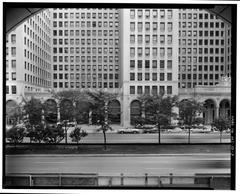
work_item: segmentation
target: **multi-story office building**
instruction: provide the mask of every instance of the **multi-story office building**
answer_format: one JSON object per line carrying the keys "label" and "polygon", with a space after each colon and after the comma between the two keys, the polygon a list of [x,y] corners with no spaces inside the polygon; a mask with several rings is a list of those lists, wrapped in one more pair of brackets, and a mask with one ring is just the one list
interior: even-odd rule
{"label": "multi-story office building", "polygon": [[[26,92],[37,94],[38,93],[47,92],[51,87],[52,80],[51,79],[52,75],[51,66],[51,44],[50,46],[51,39],[50,30],[51,32],[50,19],[50,11],[46,10],[28,19],[9,34],[7,34],[6,41],[6,90],[7,100],[11,99],[18,103],[22,100],[21,96],[24,96]],[[14,101],[9,101],[10,104],[14,104]]]}
{"label": "multi-story office building", "polygon": [[119,88],[120,72],[120,60],[119,55],[120,51],[119,44],[120,32],[119,23],[119,11],[115,9],[52,9],[52,21],[53,43],[52,47],[53,51],[53,89],[57,91],[71,89],[76,89],[95,88],[99,89],[106,88]]}
{"label": "multi-story office building", "polygon": [[[220,82],[222,85],[222,77],[227,76],[229,77],[231,73],[231,25],[223,22],[221,19],[217,19],[215,15],[211,14],[205,10],[197,9],[179,9],[179,56],[178,61],[179,73],[178,82],[180,98],[185,99],[187,96],[192,97],[201,96],[199,100],[205,101],[206,105],[210,111],[203,115],[205,118],[205,122],[210,123],[219,115],[221,107],[226,108],[230,111],[230,102],[229,98],[225,99],[225,88],[221,87],[222,91],[219,87]],[[211,95],[207,94],[210,89]]]}
{"label": "multi-story office building", "polygon": [[230,108],[230,86],[222,86],[222,75],[231,75],[231,26],[204,10],[194,9],[89,9],[76,9],[51,9],[36,15],[20,26],[8,36],[7,49],[7,93],[18,96],[25,91],[37,92],[51,88],[56,91],[69,90],[102,89],[120,93],[119,98],[111,104],[119,122],[126,127],[138,116],[146,116],[143,108],[138,99],[140,94],[152,94],[179,95],[180,100],[193,97],[203,102],[207,102],[208,112],[203,113],[207,124],[224,112],[223,109],[229,112]]}
{"label": "multi-story office building", "polygon": [[121,11],[121,48],[123,48],[121,59],[122,59],[123,101],[124,102],[122,107],[124,111],[123,120],[128,124],[133,121],[134,117],[145,114],[140,112],[141,108],[140,102],[137,100],[137,96],[143,94],[155,94],[178,95],[178,60],[178,10],[166,9],[125,9]]}

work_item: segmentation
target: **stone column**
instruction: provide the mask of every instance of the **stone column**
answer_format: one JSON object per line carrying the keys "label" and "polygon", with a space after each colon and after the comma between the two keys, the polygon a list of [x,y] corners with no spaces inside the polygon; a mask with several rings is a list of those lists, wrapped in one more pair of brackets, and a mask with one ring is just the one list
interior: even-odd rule
{"label": "stone column", "polygon": [[107,125],[108,121],[108,102],[105,102],[104,108],[104,112],[105,116],[104,120]]}
{"label": "stone column", "polygon": [[41,121],[43,125],[45,122],[44,109],[42,109],[41,112]]}
{"label": "stone column", "polygon": [[215,118],[213,119],[218,119],[219,117],[219,105],[217,105],[215,109]]}
{"label": "stone column", "polygon": [[89,113],[89,125],[92,125],[92,110],[90,108]]}
{"label": "stone column", "polygon": [[74,111],[73,109],[74,112],[74,116],[73,121],[76,125],[76,103],[77,102],[73,101],[73,105]]}
{"label": "stone column", "polygon": [[145,105],[143,102],[141,105],[141,117],[145,119],[146,116]]}
{"label": "stone column", "polygon": [[57,122],[60,122],[60,104],[61,103],[57,102]]}

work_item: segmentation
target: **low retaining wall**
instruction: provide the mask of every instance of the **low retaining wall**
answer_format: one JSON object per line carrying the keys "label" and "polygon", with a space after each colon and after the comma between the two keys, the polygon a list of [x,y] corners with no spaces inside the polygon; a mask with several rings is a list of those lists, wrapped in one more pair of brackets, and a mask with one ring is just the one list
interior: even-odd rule
{"label": "low retaining wall", "polygon": [[153,176],[146,174],[143,176],[125,176],[123,173],[118,176],[100,176],[97,174],[48,174],[44,173],[42,174],[7,174],[4,180],[4,188],[17,188],[40,187],[77,187],[81,188],[82,187],[119,187],[145,187],[168,188],[183,188],[218,189],[230,189],[231,183],[230,175],[209,175],[197,174],[194,176],[175,176],[171,174],[168,176]]}

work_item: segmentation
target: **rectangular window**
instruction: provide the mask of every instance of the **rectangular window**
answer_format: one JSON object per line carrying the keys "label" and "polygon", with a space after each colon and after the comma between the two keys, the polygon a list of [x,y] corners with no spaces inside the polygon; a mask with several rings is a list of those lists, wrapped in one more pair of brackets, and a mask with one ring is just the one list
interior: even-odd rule
{"label": "rectangular window", "polygon": [[16,80],[16,72],[13,72],[12,75],[12,80]]}
{"label": "rectangular window", "polygon": [[160,73],[160,81],[164,81],[164,73]]}
{"label": "rectangular window", "polygon": [[168,81],[172,81],[172,73],[167,73],[167,79]]}
{"label": "rectangular window", "polygon": [[145,81],[149,81],[150,79],[150,74],[149,73],[145,73]]}
{"label": "rectangular window", "polygon": [[12,60],[12,68],[16,68],[16,60]]}
{"label": "rectangular window", "polygon": [[135,94],[135,86],[130,86],[130,94]]}
{"label": "rectangular window", "polygon": [[145,86],[145,92],[144,90],[145,94],[150,94],[150,86]]}
{"label": "rectangular window", "polygon": [[16,47],[12,47],[11,50],[11,54],[12,56],[16,56]]}
{"label": "rectangular window", "polygon": [[138,68],[141,69],[142,67],[142,60],[138,60]]}
{"label": "rectangular window", "polygon": [[172,94],[172,86],[167,86],[167,94]]}
{"label": "rectangular window", "polygon": [[138,81],[142,81],[142,73],[138,73]]}
{"label": "rectangular window", "polygon": [[130,73],[130,81],[134,81],[135,79],[135,73]]}
{"label": "rectangular window", "polygon": [[15,85],[12,85],[11,89],[12,87],[12,94],[16,94],[17,93],[17,89]]}
{"label": "rectangular window", "polygon": [[130,31],[135,31],[135,24],[136,23],[132,22],[130,24]]}
{"label": "rectangular window", "polygon": [[160,95],[164,95],[165,91],[165,87],[164,86],[160,86],[159,89],[159,91]]}
{"label": "rectangular window", "polygon": [[142,94],[143,93],[142,86],[137,86],[137,94]]}
{"label": "rectangular window", "polygon": [[130,10],[130,18],[133,19],[135,18],[135,10]]}
{"label": "rectangular window", "polygon": [[162,22],[160,24],[160,31],[163,32],[165,31],[165,24],[166,23]]}
{"label": "rectangular window", "polygon": [[157,73],[152,73],[152,81],[157,81]]}

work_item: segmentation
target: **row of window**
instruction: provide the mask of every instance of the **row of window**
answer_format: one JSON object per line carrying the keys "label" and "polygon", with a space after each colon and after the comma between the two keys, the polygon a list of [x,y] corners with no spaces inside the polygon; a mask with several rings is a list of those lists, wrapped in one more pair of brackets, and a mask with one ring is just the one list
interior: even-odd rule
{"label": "row of window", "polygon": [[119,36],[119,31],[117,30],[62,30],[58,32],[57,30],[54,30],[53,33],[54,36],[58,36],[56,35],[63,36],[88,36],[86,37],[90,38],[89,36],[97,37],[106,36]]}
{"label": "row of window", "polygon": [[[16,60],[11,60],[11,68],[14,68],[12,69],[16,68]],[[6,68],[10,67],[9,66],[9,62],[10,61],[6,60]]]}
{"label": "row of window", "polygon": [[[130,31],[133,32],[136,30],[136,26],[137,26],[137,30],[138,32],[142,32],[143,30],[143,28],[145,29],[145,32],[149,32],[151,28],[150,25],[152,25],[152,28],[153,32],[158,30],[158,22],[151,22],[153,23],[147,22],[130,22]],[[168,32],[172,32],[173,28],[173,23],[171,22],[160,22],[159,24],[159,28],[161,32],[165,32],[165,26],[167,25],[166,29],[167,29]],[[145,28],[144,28],[143,26],[144,24]]]}
{"label": "row of window", "polygon": [[80,39],[76,38],[78,39],[53,39],[53,44],[56,45],[56,44],[63,45],[69,45],[74,46],[82,44],[81,45],[81,46],[86,45],[108,45],[108,43],[109,41],[109,44],[114,45],[114,42],[117,47],[119,43],[119,39],[118,38],[112,39],[101,39],[103,38],[95,39],[89,39],[91,38],[86,39],[84,38]]}
{"label": "row of window", "polygon": [[[145,56],[150,56],[150,50],[152,50],[152,56],[158,56],[158,51],[159,49],[159,53],[161,57],[164,57],[165,55],[165,50],[167,50],[167,55],[168,57],[172,57],[172,48],[166,48],[166,49],[163,47],[160,48],[154,47],[153,48],[145,47]],[[135,50],[137,50],[137,56],[142,56],[143,54],[143,48],[141,47],[136,48],[132,47],[130,49],[130,55],[131,57],[135,57]]]}
{"label": "row of window", "polygon": [[211,63],[215,62],[217,63],[221,62],[222,64],[224,61],[224,57],[216,57],[218,56],[214,57],[210,56],[209,58],[209,56],[203,57],[198,57],[198,61],[197,62],[197,57],[193,57],[193,58],[189,56],[190,57],[188,57],[182,56],[184,57],[179,57],[179,62],[184,63],[193,63],[191,62],[196,63],[204,63],[202,62],[206,63],[210,62]]}
{"label": "row of window", "polygon": [[224,31],[219,30],[215,29],[215,31],[213,30],[207,31],[209,30],[202,31],[204,30],[187,30],[189,31],[183,30],[181,31],[180,29],[179,33],[179,37],[204,37],[202,36],[206,37],[210,36],[211,37],[223,37],[224,39]]}
{"label": "row of window", "polygon": [[11,47],[11,50],[10,48],[7,47],[6,48],[6,54],[8,57],[9,53],[9,49],[10,49],[11,53],[11,56],[14,56],[12,57],[16,56],[16,47]]}
{"label": "row of window", "polygon": [[74,74],[75,73],[69,73],[71,74],[65,73],[66,74],[60,73],[58,74],[56,73],[53,74],[53,79],[68,79],[70,78],[71,80],[76,79],[76,80],[80,80],[80,74],[81,76],[81,80],[85,80],[87,77],[87,80],[91,80],[96,81],[97,78],[98,80],[98,81],[103,79],[105,80],[110,79],[110,80],[114,79],[118,80],[119,78],[119,74],[111,74],[113,73],[108,74],[104,73],[106,74],[96,74],[92,73],[94,74],[88,73],[89,74],[81,73],[82,74],[78,73]]}
{"label": "row of window", "polygon": [[113,36],[113,35],[117,36],[119,35],[119,31],[117,30],[53,30],[53,36],[81,36],[79,35],[83,36],[87,36],[89,39],[89,35],[90,37],[91,35],[95,37],[98,36],[98,37],[105,36]]}
{"label": "row of window", "polygon": [[[172,81],[172,73],[161,73],[160,72],[159,77],[158,79],[158,74],[156,73],[151,73],[153,74],[148,73],[142,74],[144,73],[130,73],[130,81],[165,81],[165,76],[167,75],[167,79],[166,80],[168,81]],[[150,79],[150,75],[152,75],[151,77]],[[144,74],[144,79],[143,77]]]}
{"label": "row of window", "polygon": [[[143,38],[145,39],[144,41],[146,44],[150,44],[150,40],[152,39],[152,43],[155,44],[160,43],[161,44],[165,44],[165,38],[167,43],[168,44],[172,44],[172,35],[159,35],[161,36],[155,35],[151,35],[153,36],[148,35],[142,36],[144,35],[130,35],[130,43],[135,44],[137,42],[138,44],[142,44],[143,42]],[[158,36],[159,38],[159,43],[158,41]]]}
{"label": "row of window", "polygon": [[214,15],[213,14],[205,13],[186,13],[182,12],[184,13],[179,13],[179,19],[214,19]]}
{"label": "row of window", "polygon": [[[220,47],[214,48],[209,47],[205,48],[187,48],[183,47],[185,48],[179,48],[179,54],[183,55],[186,54],[204,54],[202,53],[207,54],[220,54],[218,53],[224,54],[225,49],[223,48],[218,48]],[[195,58],[197,57],[192,57]]]}
{"label": "row of window", "polygon": [[[81,65],[81,71],[85,71],[87,67],[87,71],[96,71],[98,68],[98,71],[103,71],[101,70],[108,71],[106,70],[112,71],[114,70],[113,65],[103,65],[105,66],[100,65],[96,66],[97,65]],[[68,71],[69,69],[69,65],[53,65],[53,70],[56,71],[58,70],[61,71],[63,70]],[[70,65],[70,71],[80,71],[80,65]],[[117,65],[116,67],[115,65],[115,69],[116,71],[119,70]],[[63,68],[64,66],[64,69]]]}
{"label": "row of window", "polygon": [[223,30],[224,26],[224,23],[222,22],[220,27],[219,22],[201,22],[197,21],[199,22],[179,22],[179,28],[193,28],[191,27],[196,28],[211,28],[209,29],[213,28],[217,29],[222,28]]}
{"label": "row of window", "polygon": [[[116,68],[118,66],[119,58],[120,57],[116,56],[114,58],[114,62],[112,56],[109,56],[109,58],[106,56],[103,57],[103,59],[101,55],[100,57],[99,55],[98,60],[97,62],[97,57],[95,56],[91,56],[93,57],[89,56],[85,57],[86,56],[81,56],[81,63],[86,63],[84,62],[91,63],[97,63],[95,62],[102,63],[102,62],[107,63],[107,62],[114,63]],[[53,56],[53,62],[64,62],[68,62],[68,56],[64,56],[64,61],[63,60],[63,56]],[[70,62],[73,63],[73,62],[80,63],[80,56],[70,56]]]}
{"label": "row of window", "polygon": [[[155,95],[159,93],[160,94],[165,94],[165,93],[169,95],[173,94],[172,93],[172,86],[159,86],[159,90],[158,91],[158,86],[152,86],[151,90],[151,94]],[[150,94],[150,86],[130,86],[130,94],[136,94],[140,95],[144,93],[145,94]],[[144,92],[143,90],[144,87]]]}
{"label": "row of window", "polygon": [[186,80],[186,79],[190,80],[192,79],[196,80],[196,79],[200,80],[203,79],[207,80],[208,79],[212,80],[213,79],[218,80],[219,78],[219,74],[181,74],[181,77],[179,73],[179,79],[181,78],[182,80]]}
{"label": "row of window", "polygon": [[71,22],[65,21],[66,22],[61,21],[57,22],[58,21],[53,21],[53,27],[56,27],[61,28],[59,27],[64,27],[69,28],[67,27],[74,28],[86,28],[84,27],[90,28],[95,27],[102,28],[114,28],[112,27],[118,28],[119,26],[119,22],[117,21],[103,21],[105,22],[99,21],[69,21]]}
{"label": "row of window", "polygon": [[6,94],[17,94],[17,89],[16,85],[12,85],[11,88],[11,93],[9,89],[11,87],[7,86],[6,87]]}
{"label": "row of window", "polygon": [[[100,54],[113,54],[115,53],[116,55],[119,54],[119,48],[115,48],[111,47],[110,48],[106,47],[81,47],[81,54],[86,54],[84,53],[91,54],[95,54],[93,55]],[[54,53],[58,53],[56,52],[59,51],[59,53],[62,53],[69,54],[67,53],[74,54],[74,53],[79,54],[80,52],[80,47],[60,47],[60,48],[58,47],[54,47],[53,49]]]}
{"label": "row of window", "polygon": [[[157,68],[159,64],[159,67],[160,69],[164,69],[165,67],[165,60],[160,60],[158,65],[158,61],[156,60],[151,60],[153,61],[148,60],[142,61],[144,60],[140,60],[134,61],[136,60],[130,60],[130,68],[133,69],[134,69],[136,65],[138,69],[142,69],[143,67],[143,63],[144,61],[144,66],[146,69],[150,68],[150,64],[153,69]],[[172,60],[168,60],[166,61],[167,63],[167,69],[172,69]]]}
{"label": "row of window", "polygon": [[181,88],[193,88],[197,85],[207,85],[205,86],[210,85],[216,85],[220,82],[204,82],[198,81],[200,82],[192,82],[194,83],[190,82],[186,82],[178,83],[178,87]]}
{"label": "row of window", "polygon": [[131,9],[130,12],[130,18],[132,19],[139,18],[137,19],[142,19],[144,14],[146,20],[147,19],[151,19],[149,18],[157,19],[159,17],[160,19],[164,19],[166,17],[168,19],[172,19],[173,13],[173,11],[172,10],[168,10],[160,9],[161,10],[153,9],[154,10],[150,9],[141,10],[143,9],[134,10],[136,9]]}
{"label": "row of window", "polygon": [[[203,65],[205,66],[201,65],[198,65],[198,71],[219,71],[219,69],[222,71],[224,71],[224,65],[218,66],[220,65]],[[194,70],[192,71],[197,71],[197,65],[182,65],[180,66],[179,67],[179,71],[185,72],[183,71],[189,71]]]}
{"label": "row of window", "polygon": [[202,45],[206,46],[211,45],[218,45],[222,44],[220,45],[224,46],[224,40],[218,39],[212,40],[214,39],[198,39],[200,40],[196,39],[179,39],[179,46],[184,45],[182,46],[189,45],[195,45],[197,46]]}
{"label": "row of window", "polygon": [[53,85],[54,88],[117,88],[119,87],[119,83],[117,82],[108,82],[110,83],[106,82],[80,82],[82,83],[78,82],[54,82]]}
{"label": "row of window", "polygon": [[71,13],[61,13],[63,12],[58,13],[54,12],[53,14],[53,18],[55,19],[59,18],[60,19],[69,19],[67,18],[74,19],[79,19],[81,16],[81,19],[103,19],[101,18],[108,19],[114,19],[112,18],[118,19],[119,17],[119,16],[118,12],[112,13],[114,12],[108,12],[110,13],[104,12],[106,13],[99,12],[101,13],[91,12],[84,12],[84,10],[80,10],[79,12]]}
{"label": "row of window", "polygon": [[7,82],[9,80],[14,80],[12,81],[16,80],[16,72],[12,72],[11,75],[10,79],[9,76],[9,72],[6,72],[6,78]]}

